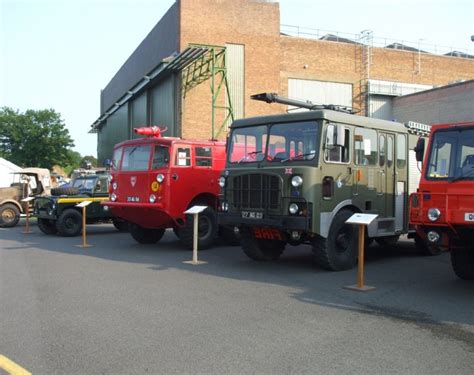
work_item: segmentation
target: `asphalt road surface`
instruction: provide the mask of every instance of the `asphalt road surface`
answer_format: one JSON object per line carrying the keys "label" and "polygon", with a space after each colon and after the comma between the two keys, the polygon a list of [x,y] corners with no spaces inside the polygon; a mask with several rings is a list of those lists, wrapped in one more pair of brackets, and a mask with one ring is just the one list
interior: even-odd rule
{"label": "asphalt road surface", "polygon": [[356,270],[335,273],[322,270],[313,264],[309,246],[289,247],[279,261],[264,263],[252,261],[244,255],[239,247],[218,246],[199,253],[199,258],[209,263],[197,266],[182,263],[191,259],[191,252],[183,249],[170,230],[157,245],[138,245],[128,233],[119,233],[110,225],[88,226],[88,242],[94,246],[87,249],[75,247],[82,238],[65,238],[43,235],[36,226],[32,226],[33,234],[22,234],[23,226],[0,230],[0,354],[34,374],[287,374],[291,373],[330,374],[474,374],[474,283],[459,280],[452,272],[448,253],[435,257],[424,257],[417,254],[411,241],[402,240],[397,247],[387,249],[373,246],[368,250],[366,266],[366,284],[377,287],[375,291],[363,293],[342,289],[356,281]]}

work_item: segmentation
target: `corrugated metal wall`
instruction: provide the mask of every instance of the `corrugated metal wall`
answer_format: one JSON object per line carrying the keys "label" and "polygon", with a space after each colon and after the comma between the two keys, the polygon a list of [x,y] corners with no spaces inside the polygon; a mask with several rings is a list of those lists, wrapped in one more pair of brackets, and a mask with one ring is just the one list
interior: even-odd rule
{"label": "corrugated metal wall", "polygon": [[130,136],[132,139],[136,138],[140,138],[141,136],[134,133],[133,128],[146,126],[148,125],[147,106],[147,92],[145,92],[131,102],[130,106],[131,110],[131,117]]}
{"label": "corrugated metal wall", "polygon": [[[332,82],[297,79],[288,79],[288,96],[293,99],[308,100],[316,104],[331,104],[352,107],[352,84]],[[295,107],[288,107],[292,109]]]}
{"label": "corrugated metal wall", "polygon": [[161,82],[150,91],[151,119],[150,125],[163,127],[167,127],[169,129],[163,134],[166,136],[181,136],[177,134],[176,117],[175,83],[175,76],[170,76],[165,80]]}
{"label": "corrugated metal wall", "polygon": [[[229,86],[230,96],[235,119],[243,118],[245,115],[244,101],[245,79],[244,71],[245,65],[244,45],[238,44],[226,44],[226,58],[227,78]],[[227,99],[226,105],[228,105],[228,101]],[[230,123],[226,124],[230,126]]]}
{"label": "corrugated metal wall", "polygon": [[369,117],[373,117],[375,118],[389,120],[389,121],[393,119],[392,104],[392,97],[388,96],[378,95],[371,95],[369,101]]}
{"label": "corrugated metal wall", "polygon": [[101,164],[104,160],[112,157],[113,148],[115,144],[127,139],[129,139],[128,112],[128,105],[126,104],[120,108],[108,118],[106,122],[102,127],[98,134],[98,160]]}

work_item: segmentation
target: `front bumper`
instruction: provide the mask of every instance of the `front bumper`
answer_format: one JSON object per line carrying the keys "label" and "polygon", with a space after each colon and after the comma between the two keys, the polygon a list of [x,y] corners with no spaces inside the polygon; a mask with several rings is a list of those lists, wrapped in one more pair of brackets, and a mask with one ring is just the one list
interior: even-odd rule
{"label": "front bumper", "polygon": [[218,212],[218,221],[220,225],[235,226],[239,227],[244,226],[253,227],[257,226],[262,227],[271,227],[279,229],[283,231],[292,230],[307,232],[311,231],[312,225],[310,217],[306,216],[296,216],[282,215],[284,216],[267,214],[261,219],[244,218],[240,212]]}

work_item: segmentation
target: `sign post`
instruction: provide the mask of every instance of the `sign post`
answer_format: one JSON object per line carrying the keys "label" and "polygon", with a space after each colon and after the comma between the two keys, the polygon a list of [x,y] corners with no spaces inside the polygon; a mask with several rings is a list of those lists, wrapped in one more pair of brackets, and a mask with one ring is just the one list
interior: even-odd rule
{"label": "sign post", "polygon": [[193,216],[193,257],[192,261],[184,261],[183,263],[195,265],[205,264],[208,262],[200,261],[198,259],[198,215],[206,209],[207,209],[207,206],[194,206],[183,213],[188,214],[192,214]]}
{"label": "sign post", "polygon": [[30,231],[29,226],[29,221],[30,213],[29,215],[30,207],[30,201],[34,200],[34,197],[28,197],[21,200],[22,202],[26,202],[27,206],[26,207],[26,226],[24,231],[22,231],[22,233],[26,234],[30,234],[35,232]]}
{"label": "sign post", "polygon": [[92,247],[92,245],[86,243],[86,208],[90,203],[91,205],[92,201],[84,201],[76,205],[76,207],[82,208],[82,244],[80,245],[74,245],[77,247],[85,248]]}
{"label": "sign post", "polygon": [[369,286],[364,285],[364,252],[365,246],[364,242],[365,238],[365,227],[371,223],[378,215],[374,214],[366,214],[356,213],[349,218],[345,223],[358,225],[359,230],[358,233],[358,271],[357,284],[343,287],[350,290],[365,292],[372,291],[376,289],[375,287]]}

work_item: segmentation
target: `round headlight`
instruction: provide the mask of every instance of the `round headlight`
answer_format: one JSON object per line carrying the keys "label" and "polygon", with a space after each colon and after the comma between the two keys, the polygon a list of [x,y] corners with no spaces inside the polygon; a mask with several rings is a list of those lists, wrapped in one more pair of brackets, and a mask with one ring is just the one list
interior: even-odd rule
{"label": "round headlight", "polygon": [[113,182],[112,186],[114,190],[116,190],[118,186],[117,182]]}
{"label": "round headlight", "polygon": [[220,177],[218,183],[221,188],[224,188],[225,186],[226,181],[225,177],[221,176],[223,177]]}
{"label": "round headlight", "polygon": [[162,183],[164,181],[165,177],[163,174],[158,174],[156,177],[157,182]]}
{"label": "round headlight", "polygon": [[116,194],[114,193],[113,192],[110,196],[111,201],[115,202],[117,198]]}
{"label": "round headlight", "polygon": [[439,233],[435,231],[429,231],[427,234],[428,241],[432,243],[435,243],[439,241],[440,237]]}
{"label": "round headlight", "polygon": [[154,203],[156,200],[156,196],[153,194],[152,193],[149,197],[149,201],[150,203]]}
{"label": "round headlight", "polygon": [[439,209],[435,208],[430,208],[428,211],[427,216],[430,221],[435,221],[439,218],[441,213]]}
{"label": "round headlight", "polygon": [[291,183],[293,187],[298,187],[302,185],[303,184],[303,180],[302,177],[298,176],[294,176],[293,178],[292,176]]}
{"label": "round headlight", "polygon": [[297,213],[299,209],[298,205],[295,203],[291,203],[289,206],[289,210],[290,214],[294,214],[293,215]]}

